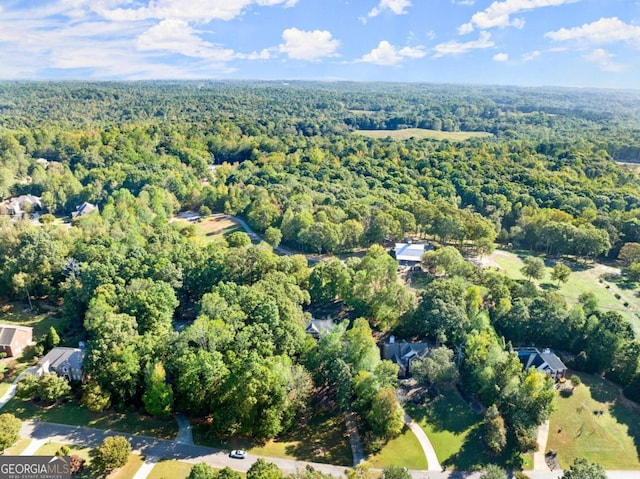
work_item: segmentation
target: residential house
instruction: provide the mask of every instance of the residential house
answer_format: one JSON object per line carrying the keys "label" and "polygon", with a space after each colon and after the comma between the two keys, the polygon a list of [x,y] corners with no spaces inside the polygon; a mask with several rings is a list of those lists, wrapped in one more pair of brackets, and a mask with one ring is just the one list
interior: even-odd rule
{"label": "residential house", "polygon": [[99,208],[95,205],[87,202],[84,202],[76,207],[76,211],[72,213],[72,219],[75,218],[81,217],[90,213],[98,209]]}
{"label": "residential house", "polygon": [[83,369],[83,364],[85,353],[84,349],[64,347],[55,347],[39,360],[37,374],[41,375],[50,372],[54,372],[59,376],[64,378],[68,381],[80,381],[84,378]]}
{"label": "residential house", "polygon": [[565,376],[567,368],[564,364],[550,349],[546,348],[541,350],[535,347],[522,347],[513,349],[518,353],[518,357],[526,370],[532,367],[539,371],[543,371],[550,375],[555,381],[559,380]]}
{"label": "residential house", "polygon": [[396,260],[402,265],[407,266],[415,266],[420,264],[425,251],[432,249],[432,245],[428,244],[402,243],[395,243],[394,251]]}
{"label": "residential house", "polygon": [[0,210],[4,212],[4,214],[17,218],[21,217],[25,213],[33,213],[42,210],[42,206],[40,197],[28,194],[10,198],[4,201],[0,206],[1,206]]}
{"label": "residential house", "polygon": [[26,346],[30,345],[33,341],[33,331],[31,327],[27,327],[14,325],[6,325],[0,324],[0,352],[5,352],[7,357],[14,357],[19,355],[23,351]]}
{"label": "residential house", "polygon": [[309,334],[317,340],[318,339],[325,334],[331,331],[336,325],[332,318],[326,319],[312,319],[306,324],[305,333]]}
{"label": "residential house", "polygon": [[382,348],[382,355],[383,359],[390,360],[399,366],[399,377],[408,377],[411,372],[411,365],[412,361],[417,360],[424,359],[427,355],[431,347],[428,343],[411,343],[404,341],[396,342],[394,336],[391,336],[388,342],[383,343]]}

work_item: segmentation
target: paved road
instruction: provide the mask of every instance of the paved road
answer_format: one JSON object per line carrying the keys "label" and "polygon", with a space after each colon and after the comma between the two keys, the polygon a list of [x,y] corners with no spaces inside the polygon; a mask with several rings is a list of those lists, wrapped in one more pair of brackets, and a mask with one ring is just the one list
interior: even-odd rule
{"label": "paved road", "polygon": [[[45,440],[86,446],[94,448],[100,445],[107,436],[120,435],[126,437],[131,443],[133,452],[141,454],[146,457],[158,457],[179,460],[191,463],[204,462],[216,467],[222,468],[227,466],[238,471],[245,472],[261,456],[249,455],[243,460],[233,459],[228,456],[229,452],[201,446],[182,444],[169,440],[164,440],[151,437],[126,434],[113,431],[106,431],[87,427],[71,426],[42,422],[24,421],[21,431],[21,437],[29,437],[36,440]],[[322,472],[339,476],[344,476],[345,467],[332,465],[267,457],[267,460],[274,463],[286,473],[293,473],[304,468],[309,465]]]}
{"label": "paved road", "polygon": [[[193,464],[203,462],[219,468],[228,467],[245,473],[259,456],[249,454],[245,460],[229,459],[228,452],[206,447],[181,444],[174,441],[101,430],[86,427],[70,426],[42,422],[24,421],[21,431],[21,436],[39,440],[51,441],[81,445],[94,448],[101,444],[106,436],[119,435],[126,437],[131,443],[133,451],[148,457],[159,457],[184,461]],[[343,477],[347,467],[285,459],[265,457],[265,459],[275,464],[286,473],[293,473],[303,469],[309,465],[322,472],[336,476]],[[472,473],[461,471],[442,472],[434,471],[410,471],[414,479],[480,479],[481,473],[476,472]],[[638,471],[607,471],[608,479],[637,479],[640,475]],[[556,479],[561,476],[562,471],[548,472],[542,472],[526,471],[532,479]]]}
{"label": "paved road", "polygon": [[176,413],[175,418],[179,428],[178,434],[174,441],[183,444],[190,445],[194,444],[192,435],[192,431],[190,423],[187,417],[182,413]]}
{"label": "paved road", "polygon": [[439,462],[434,449],[428,437],[420,425],[415,422],[409,415],[405,413],[405,422],[417,438],[422,448],[427,461],[428,469],[430,471],[441,471],[442,468]]}
{"label": "paved road", "polygon": [[366,457],[364,452],[364,448],[360,437],[358,431],[354,413],[350,411],[344,414],[345,420],[345,426],[347,430],[353,458],[353,465],[356,466],[365,461]]}
{"label": "paved road", "polygon": [[533,457],[533,471],[551,472],[546,462],[545,451],[546,453],[546,445],[548,440],[550,421],[548,420],[538,427],[537,434],[537,444],[538,448]]}
{"label": "paved road", "polygon": [[[217,218],[225,218],[230,220],[236,223],[244,229],[247,234],[248,234],[252,241],[258,242],[263,241],[263,238],[253,231],[246,222],[242,219],[238,217],[231,215],[220,213],[215,213],[210,216]],[[291,255],[296,254],[288,249],[278,246],[273,250],[282,255]]]}

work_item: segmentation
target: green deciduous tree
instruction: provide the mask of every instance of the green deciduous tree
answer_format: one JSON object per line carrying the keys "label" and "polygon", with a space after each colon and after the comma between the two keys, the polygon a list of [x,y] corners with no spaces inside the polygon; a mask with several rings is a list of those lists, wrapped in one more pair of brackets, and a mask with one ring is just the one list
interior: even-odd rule
{"label": "green deciduous tree", "polygon": [[573,463],[564,473],[561,477],[561,479],[607,479],[606,473],[601,464],[591,462],[584,458],[576,458]]}
{"label": "green deciduous tree", "polygon": [[112,470],[125,465],[131,453],[131,446],[128,440],[122,436],[111,436],[104,439],[103,443],[95,449],[95,456],[94,463],[100,471],[108,472]]}
{"label": "green deciduous tree", "polygon": [[261,458],[260,458],[255,462],[254,462],[247,472],[246,477],[249,479],[283,479],[284,476],[282,472],[275,464],[268,462]]}
{"label": "green deciduous tree", "polygon": [[551,274],[551,279],[558,282],[558,286],[562,282],[563,284],[567,282],[571,274],[571,269],[567,266],[561,263],[557,263],[554,267]]}
{"label": "green deciduous tree", "polygon": [[14,444],[18,439],[20,429],[22,424],[21,421],[12,414],[8,413],[0,414],[0,452],[2,452],[6,449]]}
{"label": "green deciduous tree", "polygon": [[543,260],[540,258],[530,256],[525,258],[523,262],[524,266],[522,267],[521,272],[530,280],[534,279],[539,280],[543,278],[545,270],[545,266]]}
{"label": "green deciduous tree", "polygon": [[413,376],[418,380],[433,384],[436,383],[452,383],[456,381],[458,377],[458,372],[455,364],[453,360],[453,350],[443,346],[430,351],[427,357],[422,360],[413,361],[411,365],[411,371]]}
{"label": "green deciduous tree", "polygon": [[149,367],[146,373],[146,388],[142,400],[146,410],[150,414],[165,419],[170,416],[173,404],[173,392],[170,385],[166,381],[166,374],[162,362],[158,362]]}
{"label": "green deciduous tree", "polygon": [[486,410],[484,421],[484,439],[487,446],[492,453],[496,454],[500,454],[506,445],[507,438],[505,424],[503,418],[501,417],[496,405],[493,405]]}
{"label": "green deciduous tree", "polygon": [[188,476],[187,475],[187,479],[218,479],[218,470],[205,463],[199,463],[192,466],[192,467]]}

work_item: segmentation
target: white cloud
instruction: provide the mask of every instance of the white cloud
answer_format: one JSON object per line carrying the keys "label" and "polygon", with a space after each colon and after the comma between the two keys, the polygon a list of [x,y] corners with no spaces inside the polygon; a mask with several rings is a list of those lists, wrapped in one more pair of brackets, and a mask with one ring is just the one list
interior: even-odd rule
{"label": "white cloud", "polygon": [[305,31],[294,28],[290,28],[283,31],[282,36],[284,43],[279,45],[278,50],[293,59],[310,60],[308,61],[317,60],[323,57],[332,56],[336,56],[336,51],[340,44],[339,40],[332,38],[332,34],[328,31],[324,30]]}
{"label": "white cloud", "polygon": [[571,40],[582,41],[593,44],[604,44],[618,42],[626,42],[640,48],[640,26],[631,25],[624,22],[615,16],[611,18],[602,18],[590,24],[585,24],[580,27],[566,28],[562,28],[558,31],[545,33],[545,37],[549,38],[556,41],[567,41]]}
{"label": "white cloud", "polygon": [[614,62],[615,55],[611,53],[604,49],[595,49],[589,53],[582,55],[588,61],[598,64],[602,70],[607,71],[616,72],[624,70],[625,66]]}
{"label": "white cloud", "polygon": [[214,19],[230,20],[240,15],[248,8],[253,5],[262,6],[271,6],[282,5],[286,7],[294,6],[298,0],[187,0],[149,0],[146,5],[136,8],[130,8],[131,0],[112,0],[104,1],[80,0],[75,3],[83,3],[92,10],[106,18],[118,21],[134,21],[148,19],[179,19],[193,21],[209,22]]}
{"label": "white cloud", "polygon": [[468,34],[466,33],[471,33],[474,29],[473,24],[470,22],[463,24],[459,27],[458,28],[458,33],[461,35]]}
{"label": "white cloud", "polygon": [[509,60],[509,56],[508,53],[498,53],[493,56],[493,60],[497,62],[506,62]]}
{"label": "white cloud", "polygon": [[511,26],[519,28],[523,28],[525,21],[521,18],[512,19],[511,16],[518,13],[545,7],[558,6],[565,4],[574,3],[581,0],[505,0],[503,1],[495,1],[488,7],[484,10],[474,14],[469,22],[459,28],[459,33],[462,34],[470,33],[476,27],[481,30],[498,27],[506,27]]}
{"label": "white cloud", "polygon": [[529,52],[522,55],[522,59],[524,62],[528,62],[540,56],[541,54],[542,53],[538,50],[534,50],[536,51]]}
{"label": "white cloud", "polygon": [[[406,9],[412,5],[411,0],[380,0],[379,4],[375,7],[368,13],[368,17],[374,17],[380,15],[384,10],[388,10],[397,15],[406,14],[407,10]],[[361,17],[361,21],[363,20]]]}
{"label": "white cloud", "polygon": [[384,40],[379,43],[379,45],[361,58],[359,62],[371,63],[383,66],[390,66],[395,65],[401,62],[406,58],[413,58],[415,59],[424,57],[427,54],[423,46],[410,47],[407,46],[399,49],[385,40]]}
{"label": "white cloud", "polygon": [[433,49],[435,51],[434,58],[442,57],[447,55],[462,54],[475,49],[484,49],[493,47],[495,44],[491,39],[491,34],[485,31],[481,31],[478,39],[476,40],[466,42],[450,41],[436,45]]}
{"label": "white cloud", "polygon": [[139,36],[136,43],[137,48],[141,51],[158,50],[181,54],[186,56],[202,58],[214,58],[220,61],[229,61],[235,58],[235,54],[232,50],[219,48],[210,43],[205,41],[199,37],[196,31],[184,20],[164,20],[152,27]]}

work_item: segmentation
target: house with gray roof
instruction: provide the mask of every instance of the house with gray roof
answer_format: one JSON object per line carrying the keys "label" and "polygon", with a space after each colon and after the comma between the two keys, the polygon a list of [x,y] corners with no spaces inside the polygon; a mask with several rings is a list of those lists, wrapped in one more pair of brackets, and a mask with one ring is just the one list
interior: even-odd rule
{"label": "house with gray roof", "polygon": [[526,370],[532,367],[539,371],[542,371],[548,374],[555,380],[559,380],[565,376],[567,368],[557,355],[547,348],[541,350],[535,347],[522,347],[513,349],[518,355],[518,357],[524,368]]}
{"label": "house with gray roof", "polygon": [[55,347],[44,356],[38,363],[38,374],[42,375],[50,372],[54,372],[59,376],[64,378],[68,381],[80,381],[84,378],[83,371],[83,363],[85,354],[84,350],[79,348],[59,347]]}
{"label": "house with gray roof", "polygon": [[331,331],[336,325],[332,318],[324,319],[312,319],[306,324],[305,333],[310,334],[315,340],[319,339],[325,334]]}
{"label": "house with gray roof", "polygon": [[75,218],[81,217],[90,213],[96,210],[99,210],[97,206],[91,203],[87,202],[84,202],[76,207],[76,211],[72,213],[72,219]]}
{"label": "house with gray roof", "polygon": [[412,243],[408,243],[395,243],[394,251],[396,260],[402,265],[411,266],[417,265],[421,263],[422,257],[425,251],[432,249],[432,244],[422,244]]}
{"label": "house with gray roof", "polygon": [[399,377],[408,377],[411,372],[411,361],[424,359],[428,354],[431,347],[428,343],[410,343],[406,341],[396,342],[394,336],[391,336],[388,342],[383,343],[382,348],[382,358],[393,362],[399,366]]}

